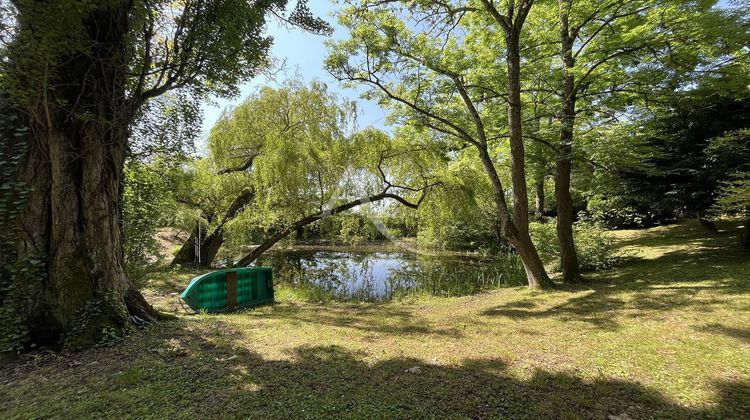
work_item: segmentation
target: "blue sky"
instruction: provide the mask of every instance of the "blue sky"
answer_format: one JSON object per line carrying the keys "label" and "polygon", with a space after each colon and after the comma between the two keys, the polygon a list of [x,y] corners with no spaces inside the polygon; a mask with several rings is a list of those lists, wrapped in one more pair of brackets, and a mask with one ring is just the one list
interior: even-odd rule
{"label": "blue sky", "polygon": [[[315,79],[321,80],[328,85],[330,90],[348,99],[357,99],[359,104],[358,127],[363,128],[369,126],[384,128],[385,113],[375,102],[359,99],[359,93],[352,89],[343,88],[323,67],[323,63],[327,54],[327,50],[324,44],[329,37],[315,35],[296,29],[289,29],[282,26],[275,21],[270,21],[267,33],[272,36],[274,40],[271,52],[273,57],[279,60],[286,60],[285,72],[276,75],[275,80],[269,80],[266,76],[261,76],[242,86],[239,96],[229,99],[217,99],[215,105],[207,104],[203,106],[204,114],[203,132],[204,137],[217,120],[225,108],[240,103],[259,86],[264,85],[276,86],[286,78],[291,77],[297,72],[308,82]],[[335,24],[335,19],[330,14],[336,7],[328,0],[314,0],[309,2],[309,6],[315,15],[322,17],[336,27],[332,39],[342,39],[346,37],[346,32]]]}
{"label": "blue sky", "polygon": [[[286,60],[285,73],[278,74],[273,81],[263,76],[259,77],[242,86],[240,94],[236,97],[229,99],[216,99],[214,104],[207,104],[203,105],[204,115],[204,120],[202,132],[205,136],[226,107],[241,103],[253,90],[262,85],[276,86],[287,77],[291,77],[297,72],[308,82],[315,79],[325,82],[331,90],[348,99],[357,99],[359,104],[358,124],[360,128],[371,126],[385,129],[385,120],[386,112],[378,106],[375,102],[359,99],[359,93],[353,89],[345,88],[331,76],[323,67],[323,63],[327,54],[325,43],[328,37],[315,35],[298,30],[286,28],[272,19],[269,24],[267,33],[273,37],[274,41],[271,52],[273,57],[279,60]],[[324,18],[335,27],[332,39],[342,39],[346,37],[346,31],[337,25],[332,13],[337,7],[329,0],[311,0],[308,5],[314,14]],[[729,7],[729,0],[719,0],[719,7]]]}

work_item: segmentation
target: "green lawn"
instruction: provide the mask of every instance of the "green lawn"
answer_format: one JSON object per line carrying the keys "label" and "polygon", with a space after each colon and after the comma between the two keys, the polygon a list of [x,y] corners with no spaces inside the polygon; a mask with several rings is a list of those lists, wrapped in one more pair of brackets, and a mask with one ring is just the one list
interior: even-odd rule
{"label": "green lawn", "polygon": [[[278,304],[255,310],[217,316],[179,315],[177,319],[134,332],[121,346],[79,353],[29,356],[0,368],[0,418],[148,417],[153,418],[311,418],[326,417],[371,418],[470,417],[658,418],[673,417],[750,418],[750,254],[739,247],[733,231],[710,237],[692,223],[639,231],[613,232],[628,261],[618,269],[589,275],[590,284],[546,292],[533,292],[523,288],[504,289],[480,295],[458,298],[415,297],[408,300],[379,304],[307,303],[290,289],[279,289]],[[155,275],[147,296],[167,312],[178,309],[173,293],[181,290],[192,273],[163,273]]]}

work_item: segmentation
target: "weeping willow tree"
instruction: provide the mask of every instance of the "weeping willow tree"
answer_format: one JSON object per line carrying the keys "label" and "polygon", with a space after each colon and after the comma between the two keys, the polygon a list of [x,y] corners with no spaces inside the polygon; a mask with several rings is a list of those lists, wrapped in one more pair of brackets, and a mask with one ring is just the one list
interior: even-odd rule
{"label": "weeping willow tree", "polygon": [[[428,167],[436,162],[428,150],[413,150],[382,132],[374,129],[356,130],[356,105],[339,99],[321,82],[305,83],[297,79],[288,81],[278,88],[263,87],[223,117],[211,131],[208,144],[209,156],[195,165],[196,174],[193,200],[202,211],[206,235],[200,242],[200,264],[210,265],[225,240],[238,247],[256,241],[261,243],[237,263],[246,266],[286,236],[310,224],[363,205],[390,201],[406,207],[417,208],[428,192],[438,182],[426,172]],[[198,233],[197,228],[173,261],[182,264],[196,260],[194,243]],[[211,183],[200,183],[200,179],[212,179]]]}
{"label": "weeping willow tree", "polygon": [[245,1],[241,0],[190,0],[177,2],[160,0],[105,0],[65,1],[15,0],[3,3],[3,21],[9,33],[3,40],[2,89],[6,105],[21,117],[18,123],[28,128],[24,151],[12,175],[30,190],[12,224],[15,241],[13,251],[2,256],[10,265],[19,261],[35,261],[38,268],[32,277],[20,277],[3,287],[15,291],[3,294],[2,317],[14,320],[1,326],[17,325],[12,342],[3,343],[4,349],[17,348],[31,343],[54,345],[63,342],[73,347],[88,346],[131,325],[154,321],[158,315],[123,272],[121,205],[124,162],[131,150],[130,130],[149,101],[171,91],[180,90],[197,99],[209,94],[232,95],[239,83],[252,77],[268,65],[267,54],[272,40],[261,33],[269,14],[314,31],[328,31],[327,25],[310,15],[303,0],[287,15],[286,0]]}

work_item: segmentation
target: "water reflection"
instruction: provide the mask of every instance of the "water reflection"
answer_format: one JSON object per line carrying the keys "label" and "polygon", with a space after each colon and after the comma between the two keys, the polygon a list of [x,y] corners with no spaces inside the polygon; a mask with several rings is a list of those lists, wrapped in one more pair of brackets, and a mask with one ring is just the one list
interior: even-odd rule
{"label": "water reflection", "polygon": [[418,292],[444,296],[458,296],[472,294],[488,289],[524,284],[525,278],[521,264],[517,256],[511,255],[489,258],[446,256],[427,256],[390,252],[283,251],[277,251],[263,257],[257,264],[274,267],[274,281],[317,291],[338,300],[363,300],[372,301],[387,300],[399,295]]}

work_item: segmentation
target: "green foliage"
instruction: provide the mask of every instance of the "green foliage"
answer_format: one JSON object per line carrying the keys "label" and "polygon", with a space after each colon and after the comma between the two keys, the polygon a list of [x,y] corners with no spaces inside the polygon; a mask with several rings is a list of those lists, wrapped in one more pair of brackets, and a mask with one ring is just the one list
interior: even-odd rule
{"label": "green foliage", "polygon": [[6,87],[19,102],[31,104],[38,92],[30,91],[27,86],[42,86],[55,78],[55,71],[66,58],[75,53],[87,53],[97,42],[87,28],[94,16],[103,20],[109,15],[126,14],[129,31],[124,42],[128,89],[135,105],[142,105],[145,100],[157,97],[170,90],[180,90],[195,98],[204,98],[211,93],[224,96],[236,94],[239,83],[252,78],[269,65],[268,53],[272,39],[262,34],[269,14],[287,23],[315,33],[329,33],[331,29],[327,23],[311,14],[306,0],[300,0],[286,13],[287,0],[268,0],[253,2],[242,0],[200,1],[140,0],[133,2],[114,0],[57,1],[49,5],[30,0],[14,1],[15,11],[3,10],[20,21],[12,27],[17,30],[11,46],[13,60],[6,63],[16,77],[5,79]]}
{"label": "green foliage", "polygon": [[[580,267],[582,271],[598,271],[614,267],[620,259],[615,253],[614,243],[601,228],[587,222],[579,222],[574,225],[574,239]],[[559,260],[560,256],[554,221],[550,221],[546,223],[530,222],[530,232],[533,240],[541,257],[546,264],[555,264],[555,269],[559,271]]]}
{"label": "green foliage", "polygon": [[175,214],[176,204],[173,193],[181,175],[179,167],[173,162],[158,159],[151,162],[144,162],[136,160],[129,160],[126,165],[124,173],[125,177],[124,185],[123,202],[124,259],[125,267],[132,280],[137,283],[141,281],[147,265],[158,262],[160,258],[160,247],[155,237],[157,229],[165,225],[167,220]]}
{"label": "green foliage", "polygon": [[663,218],[653,214],[651,209],[645,208],[632,201],[626,194],[620,195],[615,194],[609,195],[604,195],[594,194],[588,199],[585,217],[600,226],[613,229],[618,229],[649,226]]}
{"label": "green foliage", "polygon": [[709,160],[716,166],[723,167],[728,174],[721,186],[716,200],[712,210],[716,215],[733,215],[746,217],[750,215],[750,129],[741,129],[728,132],[710,141],[706,149]]}
{"label": "green foliage", "polygon": [[36,293],[39,284],[44,278],[45,265],[42,259],[35,255],[19,256],[17,230],[17,220],[23,210],[29,196],[33,191],[23,182],[17,180],[19,165],[27,150],[28,131],[22,120],[16,113],[9,111],[7,103],[0,98],[0,139],[3,146],[0,150],[0,353],[20,350],[28,341],[29,330],[20,315],[25,309],[29,299],[24,298],[30,293]]}
{"label": "green foliage", "polygon": [[140,115],[133,127],[130,139],[131,159],[147,160],[151,158],[159,158],[184,159],[191,155],[195,152],[195,141],[200,133],[196,128],[201,126],[202,116],[199,101],[185,92],[178,91],[165,94],[146,103],[140,111]]}
{"label": "green foliage", "polygon": [[76,351],[95,346],[108,346],[119,342],[131,327],[124,321],[129,318],[126,309],[112,295],[100,299],[96,298],[90,300],[77,312],[73,327],[63,338],[64,346],[68,349]]}
{"label": "green foliage", "polygon": [[[420,196],[418,188],[423,186],[424,174],[432,163],[427,150],[415,150],[400,140],[375,129],[355,130],[356,109],[353,103],[341,99],[319,82],[305,83],[298,79],[287,80],[280,88],[263,87],[221,119],[212,130],[208,141],[209,157],[198,164],[208,168],[197,171],[198,179],[204,177],[211,181],[194,188],[198,197],[215,188],[214,199],[206,201],[221,215],[232,197],[236,197],[237,188],[250,188],[254,193],[250,211],[244,211],[225,224],[229,247],[239,247],[287,227],[301,219],[324,212],[341,204],[379,194],[386,190],[408,199]],[[307,233],[316,232],[321,235],[334,234],[346,240],[357,240],[378,237],[372,222],[363,222],[364,210],[335,222],[325,221],[322,226],[305,228]],[[370,210],[381,214],[393,209],[394,203],[377,202]],[[219,215],[209,222],[209,228],[223,222]]]}
{"label": "green foliage", "polygon": [[382,236],[370,218],[356,213],[342,214],[336,218],[338,228],[337,237],[346,242],[353,244],[364,241],[382,238]]}
{"label": "green foliage", "polygon": [[[679,217],[707,217],[714,207],[723,185],[734,180],[737,173],[746,171],[747,146],[741,141],[713,140],[743,129],[750,123],[750,98],[746,90],[717,93],[713,81],[688,92],[675,94],[666,108],[658,110],[647,123],[648,127],[642,135],[647,154],[638,165],[625,165],[613,168],[612,178],[606,185],[611,188],[600,188],[600,195],[605,200],[618,206],[607,205],[609,213],[614,208],[620,208],[615,213],[623,211],[642,215],[645,221],[650,222]],[[588,204],[596,220],[608,219],[596,208],[597,202]],[[622,226],[622,218],[615,218],[609,225]]]}

